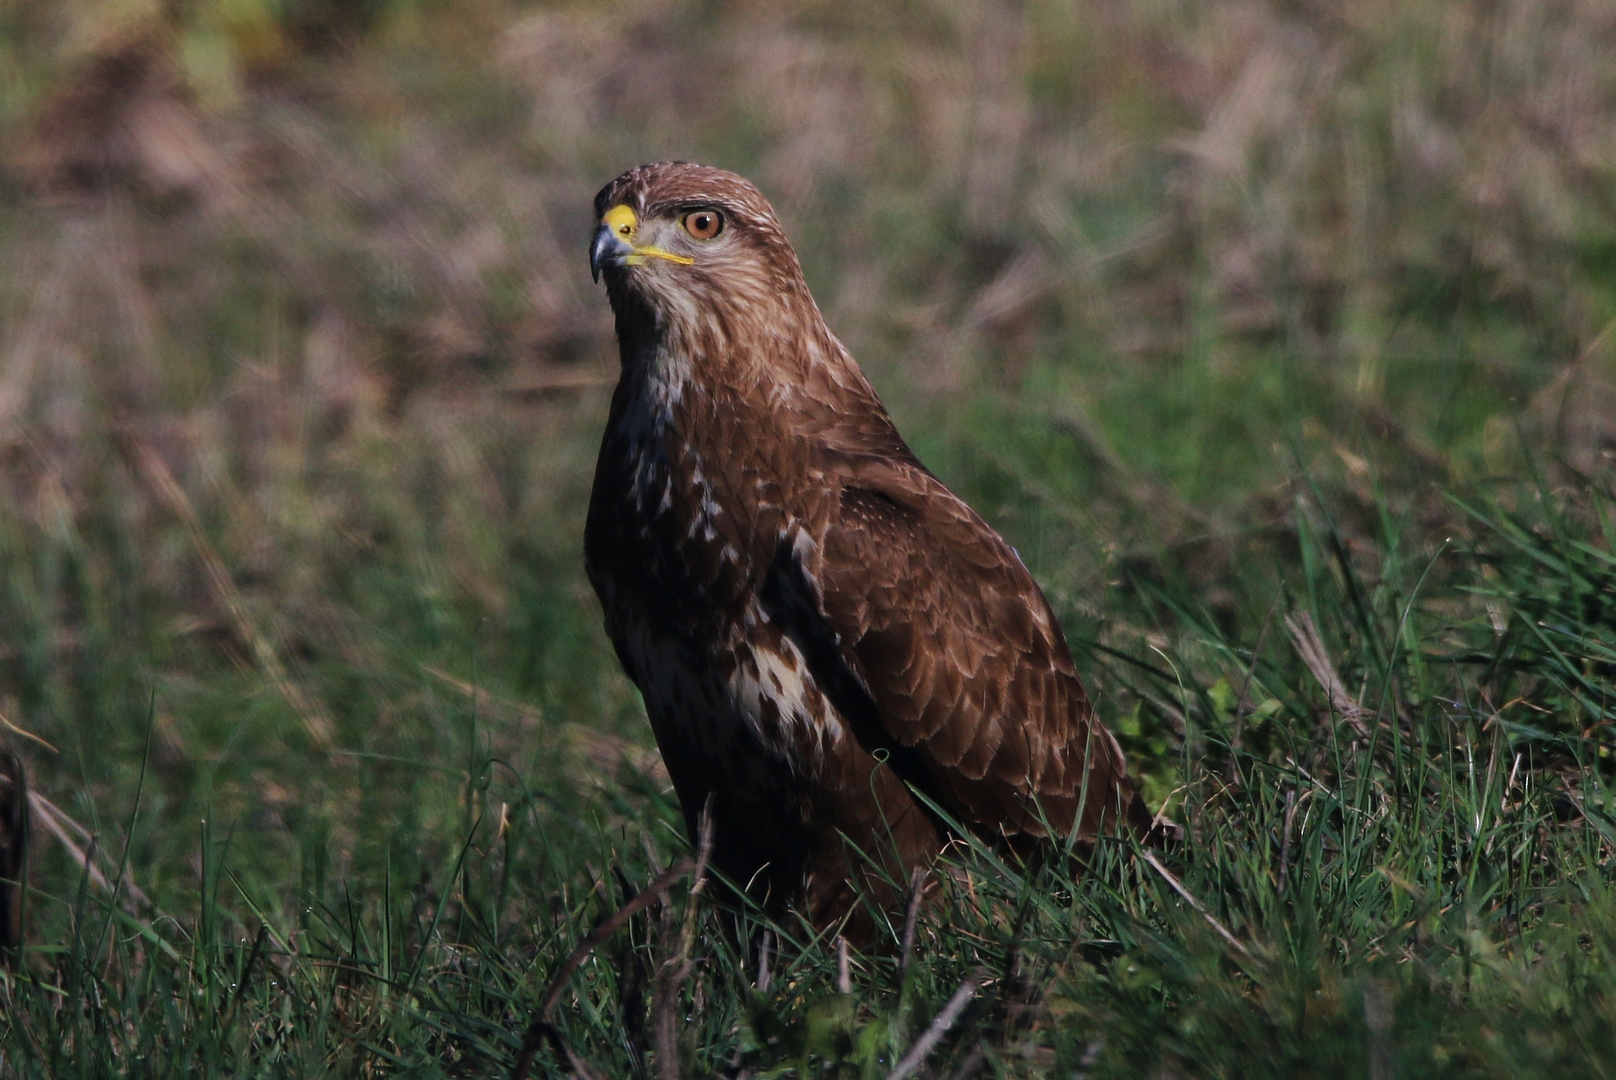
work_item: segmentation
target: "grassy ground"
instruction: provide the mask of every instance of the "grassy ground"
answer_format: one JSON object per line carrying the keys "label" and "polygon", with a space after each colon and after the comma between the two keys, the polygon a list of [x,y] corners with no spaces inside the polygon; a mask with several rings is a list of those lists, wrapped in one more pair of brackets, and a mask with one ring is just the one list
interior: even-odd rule
{"label": "grassy ground", "polygon": [[1616,492],[1616,163],[1616,23],[1603,3],[941,3],[742,6],[628,1],[596,7],[475,0],[9,1],[0,7],[0,705],[37,795],[26,947],[0,981],[0,1071],[14,1076],[491,1074],[510,1070],[550,982],[591,927],[689,851],[634,694],[613,663],[579,567],[582,506],[614,365],[609,319],[583,265],[592,192],[629,163],[678,156],[740,169],[777,201],[830,322],[862,360],[920,454],[1015,542],[1061,614],[1102,712],[1188,836],[1166,860],[1183,893],[1123,843],[1103,845],[1082,881],[966,852],[913,947],[851,955],[784,925],[768,973],[684,880],[591,953],[565,985],[532,1069],[619,1075],[886,1076],[928,1028],[941,1035],[917,1076],[1608,1076],[1616,1059],[1616,730]]}

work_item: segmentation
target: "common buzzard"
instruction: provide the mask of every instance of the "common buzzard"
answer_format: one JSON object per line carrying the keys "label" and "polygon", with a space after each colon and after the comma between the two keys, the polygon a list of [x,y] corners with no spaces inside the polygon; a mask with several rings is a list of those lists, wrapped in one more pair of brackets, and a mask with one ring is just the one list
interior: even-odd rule
{"label": "common buzzard", "polygon": [[691,831],[711,797],[716,868],[778,910],[793,904],[822,926],[855,904],[857,879],[884,904],[914,867],[927,865],[950,839],[948,819],[1002,846],[1029,848],[1050,828],[1087,841],[1120,822],[1142,835],[1152,819],[1128,778],[1120,746],[1094,717],[1053,611],[1012,547],[914,457],[853,358],[825,325],[774,210],[751,183],[727,171],[681,162],[630,169],[597,194],[591,269],[606,281],[622,363],[594,479],[585,537],[586,564],[620,662],[639,689]]}

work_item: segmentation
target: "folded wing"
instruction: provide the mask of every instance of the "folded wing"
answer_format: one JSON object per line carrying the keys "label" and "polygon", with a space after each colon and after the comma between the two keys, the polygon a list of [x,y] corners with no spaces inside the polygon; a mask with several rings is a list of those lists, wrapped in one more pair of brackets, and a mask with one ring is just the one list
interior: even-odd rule
{"label": "folded wing", "polygon": [[1081,839],[1091,839],[1120,818],[1142,835],[1151,819],[1125,774],[1122,753],[1111,735],[1095,720],[1054,614],[1026,568],[1002,538],[912,458],[851,454],[828,462],[827,474],[840,480],[817,542],[782,544],[766,595],[803,649],[817,678],[869,750],[884,749],[899,775],[973,830],[1012,838],[1077,829]]}

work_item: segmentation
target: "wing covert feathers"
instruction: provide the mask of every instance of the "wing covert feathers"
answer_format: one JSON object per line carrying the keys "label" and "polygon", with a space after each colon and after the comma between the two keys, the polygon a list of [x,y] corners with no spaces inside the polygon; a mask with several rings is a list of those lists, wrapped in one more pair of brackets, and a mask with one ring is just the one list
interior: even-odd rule
{"label": "wing covert feathers", "polygon": [[1142,828],[1120,750],[1111,734],[1092,719],[1092,711],[1053,613],[1028,571],[1003,539],[917,462],[860,456],[827,462],[826,479],[839,478],[839,496],[828,514],[817,551],[804,570],[811,578],[821,613],[838,640],[841,659],[867,690],[889,738],[917,751],[942,806],[971,826],[1010,835],[1045,833],[1045,822],[1063,834],[1075,824],[1087,840],[1121,817]]}

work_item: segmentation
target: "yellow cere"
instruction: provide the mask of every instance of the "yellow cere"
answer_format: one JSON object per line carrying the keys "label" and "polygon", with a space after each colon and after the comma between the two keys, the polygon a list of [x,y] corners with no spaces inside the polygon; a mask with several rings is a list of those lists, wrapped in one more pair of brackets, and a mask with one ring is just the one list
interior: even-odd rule
{"label": "yellow cere", "polygon": [[637,228],[637,217],[633,209],[626,205],[619,205],[611,208],[603,215],[601,221],[616,236],[632,245],[632,252],[624,261],[629,265],[643,265],[647,259],[653,257],[665,259],[681,265],[689,265],[695,262],[694,258],[668,251],[654,246],[634,244],[633,238]]}
{"label": "yellow cere", "polygon": [[602,223],[606,226],[616,235],[626,240],[631,240],[637,224],[637,218],[633,209],[626,205],[619,205],[611,208],[602,216]]}

